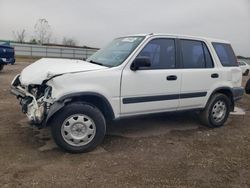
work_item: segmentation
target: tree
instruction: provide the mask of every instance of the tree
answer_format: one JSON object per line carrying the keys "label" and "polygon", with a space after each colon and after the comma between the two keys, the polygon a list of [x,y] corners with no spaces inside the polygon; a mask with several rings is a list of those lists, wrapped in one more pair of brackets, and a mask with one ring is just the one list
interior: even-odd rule
{"label": "tree", "polygon": [[13,31],[14,39],[18,42],[22,43],[25,42],[26,32],[24,28],[23,30],[19,31]]}
{"label": "tree", "polygon": [[72,38],[70,38],[64,37],[62,41],[63,46],[64,45],[71,46],[76,46],[77,45],[77,41]]}
{"label": "tree", "polygon": [[50,42],[50,40],[52,33],[51,27],[48,22],[45,18],[43,18],[38,20],[34,27],[35,31],[35,38],[36,40],[39,44],[48,43]]}
{"label": "tree", "polygon": [[31,44],[37,44],[37,43],[36,39],[32,38],[30,41]]}

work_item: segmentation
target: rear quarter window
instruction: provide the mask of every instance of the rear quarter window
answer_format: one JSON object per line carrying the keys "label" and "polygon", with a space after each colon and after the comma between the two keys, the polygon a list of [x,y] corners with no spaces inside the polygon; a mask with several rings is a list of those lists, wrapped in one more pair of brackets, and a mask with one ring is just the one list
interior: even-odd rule
{"label": "rear quarter window", "polygon": [[230,44],[222,43],[217,43],[213,42],[212,44],[216,52],[218,57],[219,57],[221,64],[226,67],[234,66],[238,66],[237,60],[233,50]]}

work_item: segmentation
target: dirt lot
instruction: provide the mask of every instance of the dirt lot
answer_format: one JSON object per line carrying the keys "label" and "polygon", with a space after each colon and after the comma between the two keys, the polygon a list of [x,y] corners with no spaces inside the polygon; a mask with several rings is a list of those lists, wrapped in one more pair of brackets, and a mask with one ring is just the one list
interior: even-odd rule
{"label": "dirt lot", "polygon": [[196,114],[190,113],[168,114],[154,116],[146,118],[119,121],[111,125],[102,145],[92,152],[84,154],[78,154],[74,155],[63,152],[54,145],[49,134],[49,129],[39,130],[30,127],[26,122],[26,117],[21,112],[15,97],[9,94],[9,85],[14,76],[30,63],[18,61],[16,65],[6,67],[0,74],[0,159],[0,187],[117,187],[226,187],[250,187],[250,95],[243,98],[237,105],[246,111],[246,115],[231,115],[227,123],[224,127],[216,129],[209,129],[200,125]]}

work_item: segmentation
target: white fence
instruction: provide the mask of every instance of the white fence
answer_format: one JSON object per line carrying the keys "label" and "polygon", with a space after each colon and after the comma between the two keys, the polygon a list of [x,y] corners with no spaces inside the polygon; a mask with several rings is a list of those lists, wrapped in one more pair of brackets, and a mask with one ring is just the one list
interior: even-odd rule
{"label": "white fence", "polygon": [[74,48],[55,46],[36,45],[26,44],[15,43],[11,43],[9,44],[15,48],[15,54],[20,56],[39,57],[55,57],[66,58],[81,59],[85,59],[97,51],[96,49],[80,48]]}

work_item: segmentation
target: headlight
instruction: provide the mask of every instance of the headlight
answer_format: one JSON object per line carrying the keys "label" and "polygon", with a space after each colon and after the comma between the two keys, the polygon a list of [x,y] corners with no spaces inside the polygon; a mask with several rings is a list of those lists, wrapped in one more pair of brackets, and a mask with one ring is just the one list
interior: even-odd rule
{"label": "headlight", "polygon": [[37,97],[38,89],[39,88],[34,87],[30,89],[30,93],[36,97]]}
{"label": "headlight", "polygon": [[20,74],[19,74],[15,76],[11,83],[12,86],[16,86],[20,85],[20,81],[19,77],[20,79]]}
{"label": "headlight", "polygon": [[44,96],[45,98],[49,96],[51,93],[51,87],[46,85],[29,85],[28,88],[28,92],[33,95],[36,99],[38,99]]}
{"label": "headlight", "polygon": [[44,96],[45,98],[49,98],[51,96],[52,88],[51,86],[47,86],[45,90]]}

